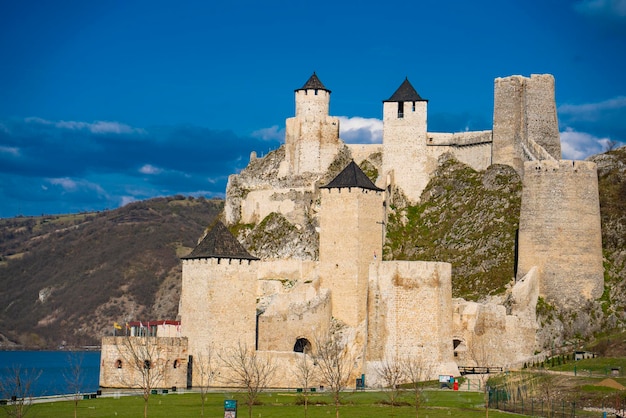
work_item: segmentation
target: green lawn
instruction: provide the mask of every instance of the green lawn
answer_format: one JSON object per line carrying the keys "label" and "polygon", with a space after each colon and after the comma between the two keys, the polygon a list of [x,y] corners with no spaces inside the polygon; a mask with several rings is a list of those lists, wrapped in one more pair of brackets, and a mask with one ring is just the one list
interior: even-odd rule
{"label": "green lawn", "polygon": [[[435,418],[455,416],[469,417],[485,417],[485,412],[482,403],[482,395],[478,393],[446,391],[425,391],[425,401],[419,411],[419,417]],[[346,418],[415,417],[415,409],[410,405],[392,408],[380,402],[386,399],[385,393],[375,392],[346,393],[343,404],[340,408],[340,416]],[[116,398],[104,398],[81,400],[78,407],[78,417],[125,417],[134,418],[143,416],[143,398],[137,396]],[[166,395],[152,395],[149,404],[149,417],[173,418],[200,417],[201,408],[200,395],[196,393],[171,393]],[[304,406],[296,404],[298,393],[264,393],[261,398],[262,405],[253,406],[253,418],[271,417],[280,418],[304,417]],[[240,393],[210,393],[205,408],[205,417],[224,417],[223,404],[225,399],[237,399],[239,404],[238,417],[243,418],[248,417],[248,410]],[[73,402],[51,402],[33,405],[28,412],[28,417],[73,417]],[[309,397],[309,402],[321,405],[309,405],[308,418],[334,417],[335,412],[329,394],[314,394]],[[511,416],[491,409],[488,416],[494,418]],[[0,418],[8,415],[2,410]]]}

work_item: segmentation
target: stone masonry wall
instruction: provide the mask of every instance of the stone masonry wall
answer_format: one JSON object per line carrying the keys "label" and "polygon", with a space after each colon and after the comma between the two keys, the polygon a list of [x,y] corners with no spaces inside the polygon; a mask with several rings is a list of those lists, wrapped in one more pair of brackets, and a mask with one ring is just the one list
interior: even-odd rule
{"label": "stone masonry wall", "polygon": [[[102,340],[100,374],[99,386],[106,388],[126,388],[131,387],[138,388],[142,386],[142,374],[139,368],[143,366],[143,361],[150,361],[156,378],[152,380],[151,387],[156,388],[186,387],[187,381],[188,351],[187,338],[153,337],[104,337]],[[141,364],[137,366],[136,359],[140,360]]]}
{"label": "stone masonry wall", "polygon": [[369,308],[367,352],[367,376],[375,376],[376,367],[384,360],[401,360],[408,357],[419,358],[424,362],[423,366],[429,368],[431,378],[436,378],[440,374],[448,374],[459,375],[453,358],[452,331],[451,265],[447,263],[408,261],[387,261],[370,264],[369,296],[368,303]]}
{"label": "stone masonry wall", "polygon": [[365,319],[367,292],[367,281],[369,263],[382,256],[383,197],[381,192],[366,190],[358,188],[321,189],[320,232],[320,247],[319,252],[321,285],[331,290],[333,316],[351,326],[356,326]]}
{"label": "stone masonry wall", "polygon": [[239,344],[249,347],[255,347],[256,301],[256,262],[254,261],[209,258],[211,259],[199,259],[183,260],[182,289],[179,313],[181,317],[181,334],[189,339],[189,354],[197,356],[209,347],[217,351],[235,347]]}
{"label": "stone masonry wall", "polygon": [[601,231],[597,174],[595,163],[582,161],[539,161],[525,163],[519,232],[519,249],[518,278],[524,276],[533,266],[537,266],[540,278],[540,294],[549,301],[562,307],[575,309],[588,300],[599,298],[603,291],[603,273]]}
{"label": "stone masonry wall", "polygon": [[[492,160],[493,164],[506,164],[512,166],[523,177],[524,161],[529,158],[525,156],[524,149],[532,151],[533,147],[528,145],[529,142],[539,145],[550,155],[557,160],[561,158],[560,138],[556,110],[554,83],[554,77],[548,74],[540,75],[533,75],[529,78],[520,76],[512,76],[504,78],[496,78],[494,84],[493,143]],[[540,155],[533,158],[541,158]]]}

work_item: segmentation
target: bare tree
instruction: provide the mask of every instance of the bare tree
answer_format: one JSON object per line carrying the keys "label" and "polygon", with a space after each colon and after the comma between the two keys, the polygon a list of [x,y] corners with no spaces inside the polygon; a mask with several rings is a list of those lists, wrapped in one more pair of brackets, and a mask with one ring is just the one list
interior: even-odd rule
{"label": "bare tree", "polygon": [[390,402],[392,414],[393,416],[393,409],[397,402],[397,400],[401,393],[401,384],[405,376],[405,371],[402,362],[396,357],[392,358],[386,358],[375,368],[376,372],[385,384],[386,390],[385,392]]}
{"label": "bare tree", "polygon": [[242,388],[246,391],[246,397],[245,401],[248,407],[249,413],[249,418],[252,418],[252,409],[263,389],[268,387],[272,379],[276,369],[275,364],[269,359],[261,358],[256,350],[250,349],[244,344],[239,343],[236,347],[222,355],[219,356],[228,370],[224,379],[227,384]]}
{"label": "bare tree", "polygon": [[408,380],[410,389],[413,395],[416,418],[419,418],[419,409],[423,400],[424,382],[430,374],[430,369],[422,357],[408,357],[402,360],[402,368],[404,376]]}
{"label": "bare tree", "polygon": [[[487,368],[492,365],[490,363],[490,352],[484,340],[478,340],[469,347],[468,353],[470,357],[478,367],[483,367]],[[489,416],[489,387],[488,383],[491,376],[488,373],[475,374],[479,380],[480,388],[482,390],[485,408],[486,418]]]}
{"label": "bare tree", "polygon": [[302,396],[304,400],[304,417],[307,418],[308,410],[308,398],[310,394],[309,391],[311,385],[317,374],[317,370],[313,361],[304,351],[298,360],[296,367],[296,376],[300,385],[302,386],[303,392]]}
{"label": "bare tree", "polygon": [[216,376],[217,369],[214,354],[214,350],[212,345],[210,345],[195,356],[195,360],[193,364],[197,372],[198,380],[197,378],[198,387],[200,391],[201,399],[201,416],[204,417],[205,404],[209,387],[211,386]]}
{"label": "bare tree", "polygon": [[42,373],[39,371],[22,369],[20,366],[13,366],[8,372],[6,376],[0,379],[0,398],[7,399],[7,404],[2,406],[8,417],[20,418],[25,417],[32,405],[32,387]]}
{"label": "bare tree", "polygon": [[337,334],[328,334],[323,337],[316,338],[316,353],[315,358],[318,363],[321,377],[331,390],[335,406],[336,418],[339,418],[339,407],[341,403],[341,399],[342,391],[347,387],[353,368],[354,361],[348,346],[340,342]]}
{"label": "bare tree", "polygon": [[159,387],[162,383],[164,379],[165,369],[165,360],[159,357],[159,351],[156,337],[146,336],[137,337],[127,336],[115,337],[117,349],[124,362],[117,367],[126,368],[130,371],[123,375],[123,383],[129,387],[140,388],[142,391],[144,402],[144,418],[148,417],[148,402],[153,389]]}
{"label": "bare tree", "polygon": [[81,391],[84,379],[82,366],[84,358],[84,353],[80,352],[72,353],[74,352],[69,352],[67,357],[69,368],[63,375],[68,388],[72,396],[74,407],[74,418],[76,418],[78,405],[81,397]]}

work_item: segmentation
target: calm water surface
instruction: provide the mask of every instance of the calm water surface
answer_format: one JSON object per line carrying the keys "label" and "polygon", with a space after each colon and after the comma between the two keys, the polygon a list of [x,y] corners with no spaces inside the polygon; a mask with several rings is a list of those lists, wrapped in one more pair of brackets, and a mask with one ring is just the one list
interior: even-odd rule
{"label": "calm water surface", "polygon": [[[32,386],[31,396],[43,396],[73,393],[74,382],[78,381],[82,392],[95,392],[98,388],[100,356],[100,351],[0,351],[0,378],[3,382],[9,376],[14,375],[13,371],[18,367],[29,376],[40,374]],[[72,364],[80,364],[79,373],[73,373]]]}

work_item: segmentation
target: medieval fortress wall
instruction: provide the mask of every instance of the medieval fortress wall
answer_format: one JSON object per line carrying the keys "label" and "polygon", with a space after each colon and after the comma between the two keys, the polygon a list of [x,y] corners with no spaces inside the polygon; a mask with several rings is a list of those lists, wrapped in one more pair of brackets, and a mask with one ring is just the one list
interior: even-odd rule
{"label": "medieval fortress wall", "polygon": [[524,276],[534,265],[538,268],[541,278],[540,292],[549,302],[572,309],[582,305],[585,301],[599,298],[603,292],[603,278],[602,249],[597,172],[595,162],[556,160],[526,162],[524,166],[523,188],[519,232],[519,254],[518,277]]}
{"label": "medieval fortress wall", "polygon": [[[457,365],[504,366],[521,363],[536,351],[536,306],[539,295],[560,307],[575,308],[602,295],[603,277],[596,167],[593,163],[561,160],[552,75],[514,76],[494,80],[494,130],[456,133],[428,133],[427,128],[427,103],[406,80],[383,106],[383,144],[344,144],[339,137],[339,119],[329,116],[330,92],[314,74],[302,88],[295,90],[296,116],[286,120],[285,145],[262,158],[252,157],[247,169],[229,177],[224,216],[226,224],[258,223],[275,211],[298,228],[307,227],[319,233],[319,259],[304,260],[269,258],[258,260],[242,249],[228,254],[233,245],[184,258],[180,314],[190,360],[196,356],[190,371],[194,385],[198,384],[199,359],[208,348],[225,353],[243,346],[264,357],[281,360],[279,387],[299,387],[295,371],[304,354],[315,351],[316,341],[326,334],[342,340],[353,355],[353,378],[366,372],[369,385],[378,385],[375,368],[387,359],[418,358],[429,367],[432,377],[438,374],[458,374]],[[524,177],[519,237],[519,275],[502,299],[483,304],[452,298],[450,263],[406,261],[382,261],[382,248],[389,198],[397,191],[411,202],[418,202],[444,152],[480,171],[492,164],[508,164]],[[324,177],[333,165],[345,164],[347,151],[356,163],[366,162],[379,174],[374,183],[352,162],[330,182]],[[103,351],[103,360],[110,366],[117,354]],[[197,248],[210,248],[211,230]],[[488,359],[482,358],[486,350],[493,355]]]}

